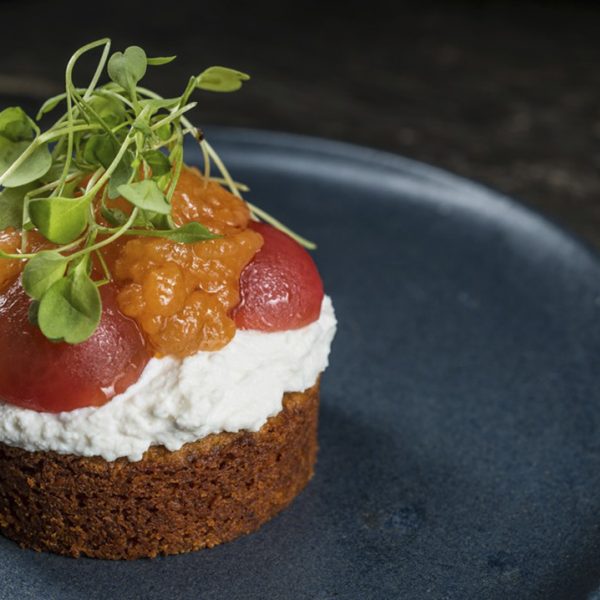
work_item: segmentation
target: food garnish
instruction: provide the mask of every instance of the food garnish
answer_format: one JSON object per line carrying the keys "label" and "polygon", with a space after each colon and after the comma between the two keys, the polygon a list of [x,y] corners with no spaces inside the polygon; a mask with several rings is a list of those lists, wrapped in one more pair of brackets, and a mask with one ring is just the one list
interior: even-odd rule
{"label": "food garnish", "polygon": [[[111,55],[111,40],[106,38],[82,46],[69,60],[65,75],[65,92],[45,101],[34,121],[20,107],[10,107],[0,112],[0,226],[7,239],[0,237],[0,258],[10,261],[26,261],[22,276],[22,286],[33,302],[28,316],[47,339],[75,344],[84,343],[96,330],[102,318],[102,299],[99,288],[111,282],[113,278],[102,251],[124,236],[165,239],[175,243],[192,244],[221,237],[198,220],[176,225],[173,218],[171,201],[184,166],[184,137],[189,134],[198,142],[203,158],[204,180],[224,183],[237,198],[248,188],[233,180],[221,159],[199,130],[184,115],[197,105],[191,98],[194,91],[231,92],[238,90],[249,77],[240,71],[218,66],[210,67],[189,81],[180,97],[164,98],[140,84],[148,68],[169,64],[175,57],[149,58],[141,47],[133,46]],[[82,55],[95,50],[101,51],[101,56],[88,87],[77,87],[73,81],[74,68]],[[257,207],[247,204],[254,218],[268,222],[308,248],[315,246]],[[63,105],[67,110],[43,133],[36,122]],[[110,79],[106,84],[99,83],[105,68]],[[19,240],[18,247],[10,247],[15,232]],[[100,266],[100,277],[93,268],[94,263]],[[211,176],[213,164],[220,174]]]}

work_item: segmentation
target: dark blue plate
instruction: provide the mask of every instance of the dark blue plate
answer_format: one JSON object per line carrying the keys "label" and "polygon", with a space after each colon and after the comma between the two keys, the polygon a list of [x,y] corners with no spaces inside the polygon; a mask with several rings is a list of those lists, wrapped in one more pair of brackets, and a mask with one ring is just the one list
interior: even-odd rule
{"label": "dark blue plate", "polygon": [[341,322],[328,372],[323,381],[319,460],[315,478],[289,509],[254,534],[212,550],[155,560],[126,563],[69,559],[22,550],[7,540],[0,540],[0,598],[41,599],[149,598],[194,600],[424,598],[428,599],[582,598],[600,579],[600,266],[596,256],[560,230],[507,198],[438,170],[395,156],[321,140],[251,131],[215,130],[209,135],[236,178],[251,185],[249,198],[320,244],[316,257]]}

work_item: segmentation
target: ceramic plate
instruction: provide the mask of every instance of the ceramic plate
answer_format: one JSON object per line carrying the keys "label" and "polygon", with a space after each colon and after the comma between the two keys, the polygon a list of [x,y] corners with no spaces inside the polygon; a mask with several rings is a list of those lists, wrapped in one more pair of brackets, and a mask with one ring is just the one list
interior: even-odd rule
{"label": "ceramic plate", "polygon": [[208,134],[236,177],[251,187],[249,198],[319,244],[316,256],[329,294],[333,297],[340,324],[322,391],[319,458],[315,478],[290,507],[256,533],[214,549],[180,556],[126,563],[70,559],[22,550],[6,539],[0,539],[0,598],[21,600],[118,598],[220,600],[283,599],[340,600],[403,598],[480,599],[584,597],[600,579],[600,266],[596,256],[556,227],[505,197],[433,168],[387,154],[316,139],[241,130],[214,130]]}

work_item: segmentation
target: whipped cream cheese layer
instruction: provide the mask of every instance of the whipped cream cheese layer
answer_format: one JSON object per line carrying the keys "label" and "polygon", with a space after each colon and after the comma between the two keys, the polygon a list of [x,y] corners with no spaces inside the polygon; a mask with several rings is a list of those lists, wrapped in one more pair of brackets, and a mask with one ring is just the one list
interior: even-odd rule
{"label": "whipped cream cheese layer", "polygon": [[84,456],[100,456],[109,461],[125,456],[132,461],[141,460],[144,452],[152,445],[163,445],[170,451],[177,451],[185,444],[214,433],[245,430],[258,431],[268,418],[281,411],[283,393],[308,390],[327,366],[330,348],[336,329],[336,321],[331,299],[325,296],[318,320],[301,329],[270,333],[238,330],[233,340],[224,348],[215,352],[201,352],[183,359],[168,357],[151,359],[137,382],[103,406],[58,413],[43,413],[0,402],[0,442],[32,451],[53,451]]}

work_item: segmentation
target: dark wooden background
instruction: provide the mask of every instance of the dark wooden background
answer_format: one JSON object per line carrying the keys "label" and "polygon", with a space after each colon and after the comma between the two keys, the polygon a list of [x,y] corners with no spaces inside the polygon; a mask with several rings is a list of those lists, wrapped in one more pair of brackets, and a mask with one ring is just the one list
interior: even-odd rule
{"label": "dark wooden background", "polygon": [[[106,35],[113,37],[116,50],[131,44],[143,45],[151,55],[179,54],[175,64],[154,70],[148,81],[167,95],[182,90],[188,76],[214,63],[240,68],[254,77],[241,93],[230,95],[202,95],[194,120],[200,125],[216,123],[296,132],[339,139],[389,150],[443,167],[496,188],[534,206],[600,246],[600,5],[571,2],[350,2],[335,10],[323,2],[190,2],[164,1],[44,2],[0,0],[0,107],[19,101],[33,110],[45,96],[61,90],[63,68],[72,51],[87,41]],[[85,64],[80,73],[85,82]]]}

